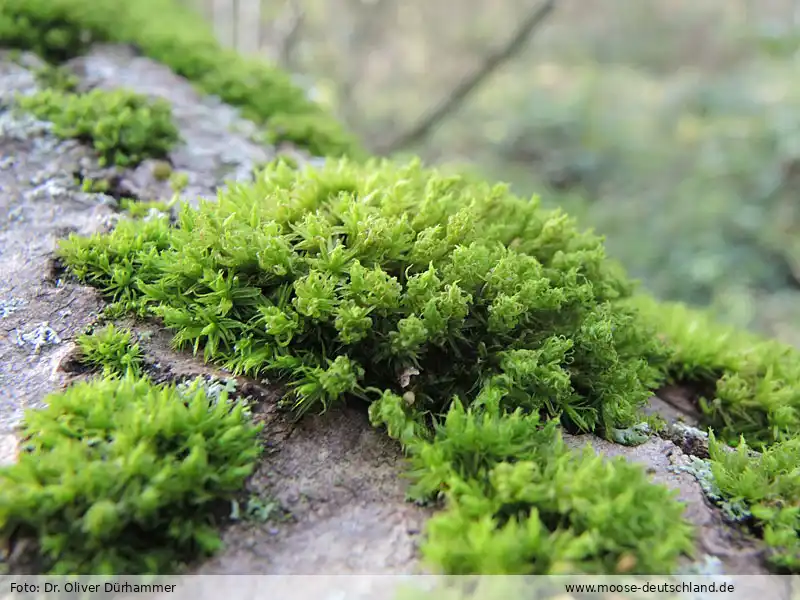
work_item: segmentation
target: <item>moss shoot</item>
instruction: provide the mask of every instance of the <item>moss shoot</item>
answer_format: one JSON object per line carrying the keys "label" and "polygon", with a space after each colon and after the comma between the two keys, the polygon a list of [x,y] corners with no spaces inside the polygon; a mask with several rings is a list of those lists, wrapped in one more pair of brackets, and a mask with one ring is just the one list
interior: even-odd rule
{"label": "moss shoot", "polygon": [[330,116],[296,87],[287,74],[261,61],[248,60],[233,52],[220,47],[207,23],[174,0],[140,0],[120,3],[114,0],[0,0],[0,47],[34,51],[47,60],[56,64],[85,53],[94,42],[132,44],[148,57],[170,67],[176,73],[195,83],[199,89],[243,110],[245,115],[266,127],[268,138],[273,142],[290,141],[318,156],[361,156],[363,152],[357,142]]}
{"label": "moss shoot", "polygon": [[46,89],[35,94],[18,98],[18,106],[40,119],[53,122],[55,134],[63,138],[75,138],[91,144],[100,155],[100,165],[134,166],[146,158],[162,158],[179,139],[178,131],[172,120],[171,106],[161,99],[151,100],[141,95],[125,90],[108,91],[96,89],[84,94],[65,92],[53,89]]}
{"label": "moss shoot", "polygon": [[661,573],[670,571],[681,554],[693,554],[692,529],[682,518],[683,506],[675,500],[674,493],[659,485],[653,485],[643,470],[620,457],[610,462],[587,448],[581,453],[567,450],[552,419],[545,425],[538,416],[518,409],[511,413],[500,410],[503,389],[489,389],[478,400],[481,409],[468,409],[455,401],[432,439],[419,438],[408,441],[414,483],[410,495],[417,500],[446,499],[446,508],[428,522],[428,535],[421,551],[430,562],[450,574],[602,574]]}
{"label": "moss shoot", "polygon": [[774,445],[759,455],[752,454],[743,440],[736,452],[730,453],[711,434],[709,447],[710,453],[711,484],[715,491],[716,498],[721,504],[735,507],[735,516],[757,534],[762,536],[769,549],[768,560],[772,567],[780,572],[789,573],[800,573],[800,463],[800,436]]}
{"label": "moss shoot", "polygon": [[107,375],[124,375],[129,373],[135,376],[141,375],[142,355],[139,345],[133,342],[133,337],[130,331],[117,328],[112,323],[95,331],[84,333],[78,337],[77,342],[81,352],[81,362],[90,367],[102,369],[103,373]]}

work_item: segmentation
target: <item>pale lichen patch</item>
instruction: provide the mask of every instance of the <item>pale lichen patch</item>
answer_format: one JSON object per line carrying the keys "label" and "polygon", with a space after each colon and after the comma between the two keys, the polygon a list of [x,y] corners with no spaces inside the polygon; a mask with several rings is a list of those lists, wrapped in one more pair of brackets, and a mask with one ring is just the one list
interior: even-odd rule
{"label": "pale lichen patch", "polygon": [[26,303],[25,299],[19,298],[13,298],[8,299],[0,299],[0,318],[4,318],[21,309]]}
{"label": "pale lichen patch", "polygon": [[34,354],[38,354],[44,346],[60,344],[62,340],[57,333],[47,322],[43,322],[33,328],[25,332],[15,329],[14,338],[15,343],[20,346],[32,346]]}

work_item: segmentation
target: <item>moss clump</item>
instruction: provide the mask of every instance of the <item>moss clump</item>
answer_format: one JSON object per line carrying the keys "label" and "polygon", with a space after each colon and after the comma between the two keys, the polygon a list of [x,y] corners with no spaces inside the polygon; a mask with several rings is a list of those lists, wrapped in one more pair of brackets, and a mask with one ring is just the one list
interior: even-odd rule
{"label": "moss clump", "polygon": [[[79,278],[104,288],[112,299],[140,312],[161,317],[176,333],[176,343],[193,347],[241,374],[289,373],[293,404],[301,411],[322,407],[349,393],[367,397],[371,392],[414,393],[413,412],[416,416],[445,414],[454,395],[472,399],[489,384],[507,390],[505,405],[559,417],[571,430],[605,430],[631,424],[657,374],[641,356],[658,348],[649,332],[637,326],[634,313],[614,304],[629,292],[629,283],[606,262],[600,238],[578,231],[565,215],[542,211],[537,203],[515,198],[504,189],[442,177],[413,163],[405,166],[374,163],[359,165],[335,160],[319,171],[295,171],[280,163],[269,168],[253,187],[238,186],[196,210],[184,207],[175,228],[166,223],[122,224],[112,233],[87,239],[73,236],[62,246],[61,255]],[[400,375],[409,369],[417,371],[406,389],[400,385]]]}
{"label": "moss clump", "polygon": [[56,574],[127,574],[172,572],[179,563],[220,547],[220,541],[213,526],[215,511],[241,489],[258,456],[257,428],[249,423],[240,405],[233,406],[224,397],[218,402],[211,401],[200,387],[183,397],[172,387],[155,386],[146,380],[129,376],[79,383],[46,399],[47,409],[27,412],[19,463],[0,470],[0,530],[6,535],[34,536],[39,541],[44,571]]}
{"label": "moss clump", "polygon": [[[680,523],[681,506],[662,487],[650,487],[641,469],[573,456],[556,440],[554,427],[557,420],[570,430],[594,430],[609,435],[636,422],[636,409],[646,401],[659,373],[642,357],[658,355],[659,345],[620,301],[630,295],[630,284],[605,257],[600,238],[578,231],[569,218],[508,194],[507,188],[442,176],[419,165],[372,162],[365,165],[331,160],[321,170],[296,170],[280,162],[269,166],[253,186],[235,186],[195,209],[184,207],[176,227],[164,219],[147,222],[121,222],[112,234],[70,238],[61,245],[61,257],[78,278],[102,288],[118,307],[157,317],[176,332],[175,341],[239,373],[285,375],[289,391],[285,399],[299,412],[321,409],[350,396],[368,401],[371,420],[402,442],[414,458],[417,497],[447,502],[448,510],[432,523],[427,554],[437,565],[451,571],[552,572],[567,569],[594,572],[618,563],[629,569],[667,571],[690,545],[690,531]],[[539,432],[548,416],[556,420]],[[453,531],[472,532],[468,540]]]}
{"label": "moss clump", "polygon": [[174,0],[143,0],[121,3],[114,0],[0,0],[0,46],[34,51],[48,60],[60,62],[84,53],[93,42],[132,43],[146,55],[192,81],[205,93],[218,96],[227,103],[242,108],[246,116],[265,125],[273,141],[291,141],[319,156],[362,156],[362,151],[357,142],[330,116],[295,86],[287,74],[260,61],[251,61],[220,47],[207,23]]}
{"label": "moss clump", "polygon": [[39,87],[45,89],[51,89],[69,93],[76,92],[79,84],[79,79],[67,69],[50,65],[46,65],[35,72],[37,82]]}
{"label": "moss clump", "polygon": [[102,179],[96,180],[89,178],[85,178],[75,177],[75,183],[80,186],[82,191],[86,193],[93,193],[104,194],[108,192],[111,186],[111,182],[107,179]]}
{"label": "moss clump", "polygon": [[797,461],[800,454],[800,437],[776,444],[760,454],[752,453],[743,439],[735,452],[731,452],[711,434],[709,440],[710,459],[703,468],[705,478],[704,485],[713,499],[721,505],[730,518],[741,521],[762,536],[769,549],[768,561],[778,571],[800,573],[800,466]]}
{"label": "moss clump", "polygon": [[[797,467],[800,450],[800,351],[774,340],[766,340],[752,334],[716,322],[709,313],[693,310],[681,304],[663,303],[641,296],[633,301],[646,321],[656,328],[669,349],[666,362],[660,363],[669,381],[690,385],[699,391],[699,406],[704,416],[704,425],[710,429],[710,460],[703,463],[701,480],[709,496],[723,507],[729,517],[742,521],[764,539],[770,550],[768,559],[773,570],[800,573],[800,471]],[[723,446],[739,446],[735,453],[727,452]],[[750,451],[751,446],[764,454],[755,457]]]}
{"label": "moss clump", "polygon": [[174,192],[178,194],[185,190],[189,182],[189,178],[187,173],[183,172],[174,172],[170,175],[169,180],[170,186]]}
{"label": "moss clump", "polygon": [[51,121],[54,125],[54,133],[63,138],[76,138],[92,144],[100,155],[100,165],[115,164],[121,166],[135,165],[146,158],[159,158],[164,156],[179,139],[178,131],[173,122],[170,105],[161,99],[152,100],[126,90],[107,91],[98,89],[84,94],[77,94],[48,89],[29,96],[18,98],[18,106],[42,120]]}
{"label": "moss clump", "polygon": [[704,425],[714,430],[719,438],[731,445],[737,445],[741,435],[754,448],[763,449],[773,444],[789,440],[800,435],[800,351],[779,342],[765,339],[718,323],[707,313],[692,310],[681,304],[659,303],[642,296],[635,299],[634,303],[648,322],[656,329],[669,348],[669,358],[661,365],[671,381],[691,384],[701,391],[700,406],[705,417]]}
{"label": "moss clump", "polygon": [[169,180],[173,173],[172,168],[169,162],[165,161],[158,161],[153,167],[153,175],[157,180],[161,181],[165,181]]}
{"label": "moss clump", "polygon": [[455,401],[432,440],[420,439],[409,442],[414,483],[410,494],[417,500],[432,499],[444,492],[449,508],[431,518],[422,554],[451,574],[661,573],[672,568],[680,553],[692,553],[692,530],[682,519],[683,506],[674,500],[674,492],[653,484],[641,468],[620,457],[610,462],[587,448],[581,453],[568,451],[552,421],[544,425],[536,414],[526,414],[519,410],[506,415],[498,408],[503,388],[487,390],[478,400],[480,410],[467,409]]}
{"label": "moss clump", "polygon": [[77,342],[82,355],[82,362],[89,366],[102,369],[104,375],[124,375],[128,373],[137,376],[141,374],[142,356],[138,343],[133,343],[131,331],[116,328],[112,323],[98,330],[85,333],[78,337]]}
{"label": "moss clump", "polygon": [[129,216],[136,219],[146,218],[154,213],[168,215],[171,208],[171,203],[160,201],[152,201],[144,202],[126,198],[120,199],[120,208],[128,213]]}

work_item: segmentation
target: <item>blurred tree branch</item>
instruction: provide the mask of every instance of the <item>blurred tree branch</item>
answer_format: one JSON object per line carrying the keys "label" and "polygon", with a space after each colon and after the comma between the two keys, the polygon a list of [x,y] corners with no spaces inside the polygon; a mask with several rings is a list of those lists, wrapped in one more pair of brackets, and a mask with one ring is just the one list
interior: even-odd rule
{"label": "blurred tree branch", "polygon": [[277,55],[276,62],[282,67],[289,71],[293,71],[295,66],[295,54],[297,46],[301,39],[302,35],[302,31],[305,24],[305,12],[297,0],[291,0],[289,3],[289,12],[286,18],[286,23],[282,26],[283,31],[277,46]]}
{"label": "blurred tree branch", "polygon": [[520,52],[535,32],[555,8],[556,0],[545,0],[523,19],[519,27],[504,45],[487,55],[480,66],[473,72],[460,81],[445,99],[420,118],[417,123],[377,149],[380,154],[388,154],[408,147],[418,143],[428,136],[438,125],[443,120],[458,109],[469,96],[473,92],[501,66]]}
{"label": "blurred tree branch", "polygon": [[351,14],[360,16],[347,37],[347,48],[344,74],[339,79],[337,94],[341,114],[346,122],[352,122],[354,114],[357,108],[354,98],[355,90],[363,74],[365,59],[370,55],[370,50],[384,32],[381,22],[394,3],[394,0],[375,0],[368,2],[361,0],[345,0]]}

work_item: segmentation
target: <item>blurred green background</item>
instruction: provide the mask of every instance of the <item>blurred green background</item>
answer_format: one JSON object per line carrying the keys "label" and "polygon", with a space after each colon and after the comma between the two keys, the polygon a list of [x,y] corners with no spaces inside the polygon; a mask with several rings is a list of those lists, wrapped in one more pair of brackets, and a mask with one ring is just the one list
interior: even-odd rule
{"label": "blurred green background", "polygon": [[[800,0],[556,0],[533,28],[520,29],[544,0],[183,0],[207,16],[223,44],[272,60],[296,75],[298,82],[342,119],[375,154],[420,154],[427,162],[464,169],[490,179],[508,181],[519,195],[540,194],[546,204],[563,206],[583,224],[606,236],[609,252],[658,297],[712,308],[721,318],[800,346]],[[445,107],[421,135],[407,135],[424,116],[441,104]]]}

